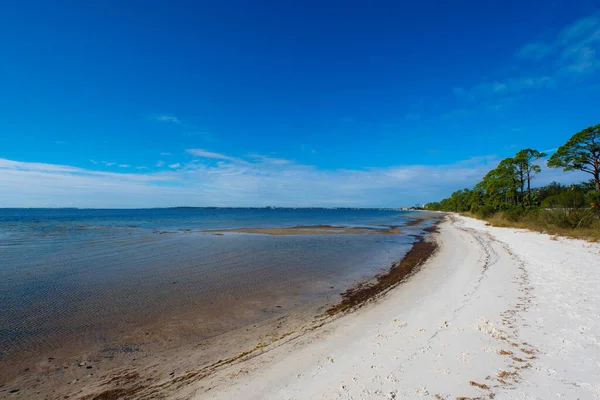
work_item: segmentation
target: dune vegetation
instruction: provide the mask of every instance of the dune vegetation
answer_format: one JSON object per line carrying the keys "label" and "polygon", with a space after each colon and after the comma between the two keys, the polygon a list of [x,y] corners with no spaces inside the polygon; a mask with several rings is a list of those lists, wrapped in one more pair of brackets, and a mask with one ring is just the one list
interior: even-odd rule
{"label": "dune vegetation", "polygon": [[425,208],[429,210],[448,211],[468,214],[486,220],[496,226],[524,228],[565,236],[600,240],[600,125],[595,125],[575,134],[548,159],[547,165],[552,168],[560,168],[564,171],[578,170],[593,176],[589,181],[568,185],[564,185],[554,182],[546,186],[532,187],[533,178],[541,171],[538,163],[547,157],[545,153],[532,149],[521,150],[513,157],[502,160],[497,167],[489,172],[471,189],[458,190],[445,199],[427,204]]}

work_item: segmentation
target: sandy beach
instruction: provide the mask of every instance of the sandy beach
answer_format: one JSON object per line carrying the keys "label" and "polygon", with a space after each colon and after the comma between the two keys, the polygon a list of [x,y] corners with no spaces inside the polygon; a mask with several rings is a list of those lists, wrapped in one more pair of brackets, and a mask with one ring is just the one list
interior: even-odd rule
{"label": "sandy beach", "polygon": [[564,238],[523,230],[491,227],[481,221],[449,214],[435,232],[414,247],[397,268],[412,257],[422,260],[418,247],[438,247],[433,255],[407,276],[402,272],[400,285],[387,287],[387,275],[380,275],[378,283],[385,284],[382,292],[353,309],[342,307],[330,313],[324,304],[320,316],[313,317],[310,310],[287,317],[276,317],[250,329],[237,329],[191,347],[174,348],[166,352],[124,354],[118,368],[94,360],[91,354],[86,361],[59,365],[50,360],[34,367],[35,373],[0,388],[0,398],[81,399],[89,400],[126,399],[395,399],[405,398],[470,399],[600,398],[600,274],[600,244]]}
{"label": "sandy beach", "polygon": [[600,245],[527,231],[486,226],[483,221],[450,215],[436,236],[440,249],[416,274],[378,300],[292,340],[272,348],[257,356],[228,366],[174,394],[173,399],[375,399],[424,398],[444,399],[495,398],[525,399],[544,398],[588,399],[600,397]]}

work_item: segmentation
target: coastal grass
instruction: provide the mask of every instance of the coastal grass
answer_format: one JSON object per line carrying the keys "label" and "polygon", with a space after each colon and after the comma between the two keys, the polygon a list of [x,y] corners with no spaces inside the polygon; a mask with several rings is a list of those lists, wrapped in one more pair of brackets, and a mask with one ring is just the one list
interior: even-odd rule
{"label": "coastal grass", "polygon": [[497,227],[502,227],[524,229],[537,232],[544,233],[555,236],[552,240],[556,240],[556,236],[578,239],[586,240],[592,242],[600,242],[600,218],[589,210],[579,209],[567,210],[569,209],[554,209],[550,210],[533,210],[529,212],[522,212],[517,214],[508,212],[499,212],[488,215],[482,215],[477,213],[465,212],[460,214],[466,216],[476,218],[485,221],[491,225]]}

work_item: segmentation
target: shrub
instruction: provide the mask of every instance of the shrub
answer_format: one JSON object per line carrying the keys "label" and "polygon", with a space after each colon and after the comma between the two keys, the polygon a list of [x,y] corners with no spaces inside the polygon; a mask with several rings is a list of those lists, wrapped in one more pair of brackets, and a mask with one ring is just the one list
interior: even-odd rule
{"label": "shrub", "polygon": [[591,209],[554,209],[552,210],[546,210],[540,211],[538,218],[539,223],[547,228],[553,227],[570,229],[583,228],[589,228],[594,225],[596,218]]}
{"label": "shrub", "polygon": [[585,198],[586,203],[596,212],[594,213],[600,213],[600,191],[593,190],[593,191],[588,192]]}
{"label": "shrub", "polygon": [[483,205],[478,208],[477,215],[482,218],[488,218],[494,215],[495,211],[494,207],[487,205]]}
{"label": "shrub", "polygon": [[506,219],[513,222],[516,222],[520,220],[524,213],[523,209],[518,207],[514,207],[508,209],[503,213]]}
{"label": "shrub", "polygon": [[556,208],[569,209],[586,207],[587,205],[585,195],[582,191],[568,190],[555,195],[551,196],[543,200],[542,205],[543,208]]}

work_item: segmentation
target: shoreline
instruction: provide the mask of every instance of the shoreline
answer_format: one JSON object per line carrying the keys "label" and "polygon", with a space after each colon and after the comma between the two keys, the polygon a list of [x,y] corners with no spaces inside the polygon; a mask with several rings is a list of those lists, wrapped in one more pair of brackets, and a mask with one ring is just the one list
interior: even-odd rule
{"label": "shoreline", "polygon": [[[17,395],[33,398],[75,398],[100,400],[106,398],[138,398],[157,395],[161,392],[170,392],[179,390],[203,376],[211,375],[217,370],[246,359],[255,357],[275,346],[279,346],[302,336],[305,332],[317,329],[333,319],[326,311],[332,307],[330,300],[322,299],[305,306],[297,307],[279,317],[275,315],[253,325],[246,325],[201,341],[196,347],[184,346],[170,350],[163,350],[153,355],[144,350],[125,350],[123,355],[116,354],[115,363],[105,365],[99,362],[98,357],[93,350],[74,361],[68,361],[63,357],[57,358],[49,357],[47,362],[43,361],[36,363],[26,376],[21,375],[0,387],[0,398],[10,398]],[[373,293],[362,301],[371,300],[378,293]],[[390,270],[394,270],[402,261],[393,264]],[[422,241],[418,240],[410,249]],[[163,364],[156,368],[156,362]],[[410,226],[417,225],[411,220]],[[185,356],[191,351],[193,356]],[[316,315],[314,309],[320,310]],[[133,358],[134,364],[129,362]]]}
{"label": "shoreline", "polygon": [[[248,332],[235,332],[228,339],[246,338],[232,352],[226,353],[215,363],[199,358],[182,361],[169,373],[174,365],[166,360],[135,371],[125,368],[114,370],[102,379],[68,393],[70,399],[101,400],[125,398],[140,399],[314,399],[365,399],[430,398],[434,399],[571,398],[600,398],[600,348],[597,334],[600,330],[600,278],[597,274],[600,245],[522,230],[487,226],[481,221],[456,215],[447,215],[434,234],[438,249],[399,285],[394,285],[360,304],[333,315],[325,312],[312,320],[276,321],[248,341]],[[5,385],[0,391],[2,398],[10,399],[20,396]],[[45,393],[39,398],[63,398],[64,392]]]}
{"label": "shoreline", "polygon": [[193,399],[219,399],[234,398],[257,399],[419,398],[448,399],[552,398],[600,398],[600,349],[596,335],[600,328],[600,278],[597,273],[600,245],[521,230],[491,227],[473,219],[451,215],[440,225],[439,250],[404,284],[365,306],[336,317],[332,322],[243,362],[228,366],[208,377],[181,389],[172,398]]}
{"label": "shoreline", "polygon": [[329,315],[335,315],[339,313],[347,312],[363,306],[383,295],[388,291],[393,289],[402,283],[413,274],[417,273],[419,269],[429,258],[433,256],[438,249],[438,245],[435,239],[431,238],[431,234],[438,233],[438,225],[443,221],[438,221],[433,225],[425,229],[426,234],[418,235],[411,248],[402,259],[394,263],[386,273],[377,275],[369,281],[360,283],[348,289],[342,294],[342,298],[340,302],[329,308],[326,312]]}

